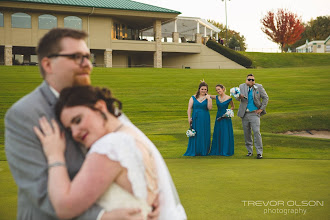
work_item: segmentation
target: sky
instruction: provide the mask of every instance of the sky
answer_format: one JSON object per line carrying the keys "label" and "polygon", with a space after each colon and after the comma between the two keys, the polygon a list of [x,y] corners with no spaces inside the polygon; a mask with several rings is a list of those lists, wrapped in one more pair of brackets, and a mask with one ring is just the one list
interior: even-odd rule
{"label": "sky", "polygon": [[[280,52],[279,47],[277,44],[268,39],[267,35],[260,30],[262,26],[260,20],[265,16],[268,11],[277,11],[277,9],[287,9],[301,17],[303,22],[307,22],[319,16],[330,16],[330,0],[258,0],[227,0],[227,22],[228,28],[240,33],[246,38],[247,51],[260,52]],[[199,17],[203,19],[209,19],[226,25],[225,5],[225,1],[221,0],[135,0],[135,1],[175,10],[181,12],[180,16],[193,17]]]}

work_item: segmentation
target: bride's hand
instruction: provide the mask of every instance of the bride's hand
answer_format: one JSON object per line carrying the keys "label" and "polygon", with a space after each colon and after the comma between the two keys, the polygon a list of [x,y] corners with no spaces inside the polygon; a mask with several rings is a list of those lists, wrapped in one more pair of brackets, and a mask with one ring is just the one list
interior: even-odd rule
{"label": "bride's hand", "polygon": [[40,140],[42,144],[43,149],[48,161],[52,158],[56,161],[60,158],[64,158],[65,144],[65,138],[64,133],[60,131],[60,129],[58,125],[54,119],[51,120],[51,126],[50,124],[46,118],[47,117],[43,117],[39,119],[40,129],[39,128],[35,126],[33,127],[36,134]]}
{"label": "bride's hand", "polygon": [[148,214],[147,219],[148,220],[157,220],[159,216],[160,212],[159,199],[159,194],[157,194],[157,196],[154,200],[153,204],[152,205],[153,209],[151,213]]}

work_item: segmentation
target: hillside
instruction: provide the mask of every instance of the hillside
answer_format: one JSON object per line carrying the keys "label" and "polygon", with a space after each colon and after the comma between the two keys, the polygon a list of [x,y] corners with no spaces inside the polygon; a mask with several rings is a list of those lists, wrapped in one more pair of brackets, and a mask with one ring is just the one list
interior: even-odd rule
{"label": "hillside", "polygon": [[241,53],[249,58],[253,61],[253,68],[281,68],[300,67],[323,66],[330,65],[330,53],[326,54],[304,53],[271,53],[251,52],[239,52]]}

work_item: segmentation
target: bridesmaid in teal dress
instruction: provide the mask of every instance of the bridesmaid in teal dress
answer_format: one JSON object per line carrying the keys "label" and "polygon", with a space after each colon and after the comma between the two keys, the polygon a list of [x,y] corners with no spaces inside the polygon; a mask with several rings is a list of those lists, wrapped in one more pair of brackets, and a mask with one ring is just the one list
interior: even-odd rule
{"label": "bridesmaid in teal dress", "polygon": [[231,109],[234,110],[234,105],[233,101],[231,97],[225,94],[226,89],[223,85],[219,84],[216,87],[216,91],[219,95],[215,96],[211,96],[212,99],[216,99],[218,109],[214,127],[213,137],[211,150],[209,155],[213,155],[232,156],[234,153],[234,138],[233,131],[232,122],[231,118],[224,118],[218,121],[217,119],[226,113],[226,108],[227,110],[230,103]]}
{"label": "bridesmaid in teal dress", "polygon": [[[209,152],[211,140],[210,123],[210,116],[209,111],[212,107],[212,101],[209,95],[207,94],[208,90],[208,86],[203,80],[199,86],[197,93],[190,98],[187,112],[188,116],[188,120],[189,126],[192,125],[192,128],[196,131],[196,135],[192,137],[189,137],[188,147],[186,152],[183,156],[206,156]],[[192,116],[190,115],[192,111]]]}

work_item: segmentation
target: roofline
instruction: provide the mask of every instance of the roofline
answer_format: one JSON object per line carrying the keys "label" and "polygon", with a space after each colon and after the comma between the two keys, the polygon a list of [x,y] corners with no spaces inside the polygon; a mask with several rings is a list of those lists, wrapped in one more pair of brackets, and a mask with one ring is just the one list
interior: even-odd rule
{"label": "roofline", "polygon": [[329,35],[324,42],[325,45],[330,39],[330,35]]}
{"label": "roofline", "polygon": [[[176,20],[195,20],[197,23],[197,21],[208,28],[217,33],[219,33],[222,31],[219,28],[210,23],[207,20],[203,19],[199,18],[201,17],[190,17],[180,16],[176,16],[178,17],[169,20],[162,23],[163,24],[169,23]],[[145,28],[144,30],[152,29],[152,27],[147,27],[149,28]]]}
{"label": "roofline", "polygon": [[194,20],[198,21],[208,27],[210,28],[208,29],[217,29],[215,30],[213,31],[220,32],[222,31],[217,27],[215,26],[211,23],[206,20],[199,17],[192,17],[178,16],[177,19],[188,20]]}
{"label": "roofline", "polygon": [[6,0],[4,1],[11,2],[16,2],[32,4],[54,5],[61,6],[73,6],[77,7],[94,8],[106,9],[115,10],[134,11],[152,12],[157,13],[179,14],[181,14],[181,12],[170,9],[165,8],[153,5],[143,3],[135,1],[132,1],[144,5],[156,7],[161,9],[165,9],[166,11],[145,10],[144,10],[121,8],[102,7],[101,7],[89,5],[85,5],[71,4],[70,3],[66,4],[60,4],[52,2],[38,2],[19,0]]}

